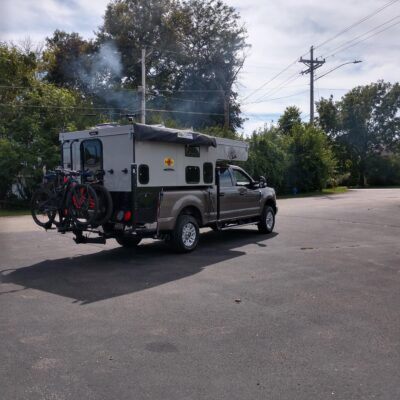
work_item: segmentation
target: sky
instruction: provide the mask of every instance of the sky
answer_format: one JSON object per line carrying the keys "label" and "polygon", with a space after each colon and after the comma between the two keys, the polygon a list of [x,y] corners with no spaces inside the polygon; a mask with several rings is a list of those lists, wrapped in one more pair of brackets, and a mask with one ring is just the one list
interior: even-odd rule
{"label": "sky", "polygon": [[[301,109],[303,120],[309,119],[309,75],[299,74],[305,67],[298,60],[301,56],[308,57],[310,46],[315,46],[315,57],[326,58],[326,63],[316,72],[317,77],[344,63],[361,60],[359,64],[348,64],[315,81],[315,100],[332,95],[337,100],[353,87],[370,83],[381,79],[392,82],[398,81],[400,76],[400,0],[245,0],[224,0],[228,4],[235,7],[248,31],[248,42],[251,46],[247,53],[245,63],[236,86],[242,105],[243,117],[247,119],[243,127],[246,135],[254,130],[275,122],[288,105],[296,105]],[[35,43],[42,42],[57,29],[79,32],[84,38],[91,38],[101,22],[108,0],[0,0],[0,40],[17,42],[28,37]],[[362,19],[366,19],[343,33],[339,33]]]}

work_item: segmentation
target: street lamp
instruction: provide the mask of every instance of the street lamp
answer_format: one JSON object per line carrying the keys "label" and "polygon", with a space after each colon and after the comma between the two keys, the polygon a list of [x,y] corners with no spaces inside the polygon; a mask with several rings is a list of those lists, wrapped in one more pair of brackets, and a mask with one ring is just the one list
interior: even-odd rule
{"label": "street lamp", "polygon": [[353,61],[347,62],[340,65],[330,70],[324,74],[319,76],[313,80],[315,81],[319,79],[336,70],[346,65],[351,64],[357,64],[363,62],[360,60],[355,60]]}

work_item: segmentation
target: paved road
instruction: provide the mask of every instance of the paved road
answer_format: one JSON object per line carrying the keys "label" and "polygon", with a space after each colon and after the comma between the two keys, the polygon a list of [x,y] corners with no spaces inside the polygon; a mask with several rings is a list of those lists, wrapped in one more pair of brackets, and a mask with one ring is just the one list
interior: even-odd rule
{"label": "paved road", "polygon": [[261,236],[252,227],[217,233],[209,231],[202,235],[199,250],[187,255],[174,255],[160,242],[146,241],[136,252],[117,247],[115,242],[105,245],[75,245],[69,237],[37,229],[28,217],[0,218],[0,265],[1,272],[0,319],[0,377],[1,399],[100,399],[109,400],[276,399],[363,399],[400,399],[400,190],[356,190],[346,194],[327,197],[281,200],[275,235]]}

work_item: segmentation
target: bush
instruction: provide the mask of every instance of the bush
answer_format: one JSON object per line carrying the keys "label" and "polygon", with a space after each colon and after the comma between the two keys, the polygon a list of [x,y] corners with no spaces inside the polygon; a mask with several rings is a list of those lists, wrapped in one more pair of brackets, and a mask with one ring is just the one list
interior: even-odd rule
{"label": "bush", "polygon": [[323,131],[310,125],[296,125],[289,136],[285,137],[286,149],[288,156],[288,168],[286,174],[286,189],[290,192],[307,192],[321,190],[326,187],[329,181],[333,178],[336,162],[327,137]]}
{"label": "bush", "polygon": [[389,156],[377,156],[369,159],[367,163],[367,182],[369,185],[378,186],[382,185],[387,186],[400,185],[400,155],[391,155]]}
{"label": "bush", "polygon": [[255,132],[249,141],[250,148],[248,161],[244,164],[244,168],[256,179],[260,176],[266,177],[268,185],[269,185],[275,188],[277,192],[284,192],[285,185],[284,183],[285,173],[287,166],[287,156],[282,138],[273,130],[267,131],[256,133]]}

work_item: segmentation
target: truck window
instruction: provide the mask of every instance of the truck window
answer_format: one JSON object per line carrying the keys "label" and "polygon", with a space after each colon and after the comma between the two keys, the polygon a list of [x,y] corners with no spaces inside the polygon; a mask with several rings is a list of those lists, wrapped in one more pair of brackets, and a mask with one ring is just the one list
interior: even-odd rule
{"label": "truck window", "polygon": [[89,170],[95,172],[102,169],[102,145],[99,139],[91,139],[89,140],[84,140],[81,144],[81,152],[82,170]]}
{"label": "truck window", "polygon": [[194,146],[186,145],[185,148],[185,156],[188,157],[200,157],[200,146]]}
{"label": "truck window", "polygon": [[241,186],[245,186],[250,184],[251,182],[251,181],[248,176],[241,171],[239,170],[233,169],[233,173],[236,183],[236,185]]}
{"label": "truck window", "polygon": [[187,166],[185,170],[186,183],[191,184],[195,184],[200,182],[200,168],[196,166]]}
{"label": "truck window", "polygon": [[138,169],[139,181],[140,184],[148,184],[149,182],[149,166],[144,164],[141,164]]}
{"label": "truck window", "polygon": [[203,179],[204,183],[210,184],[213,183],[213,164],[208,162],[207,162],[203,164]]}
{"label": "truck window", "polygon": [[223,187],[229,187],[233,186],[233,184],[231,174],[229,170],[229,168],[221,168],[219,172],[219,178],[220,186]]}

